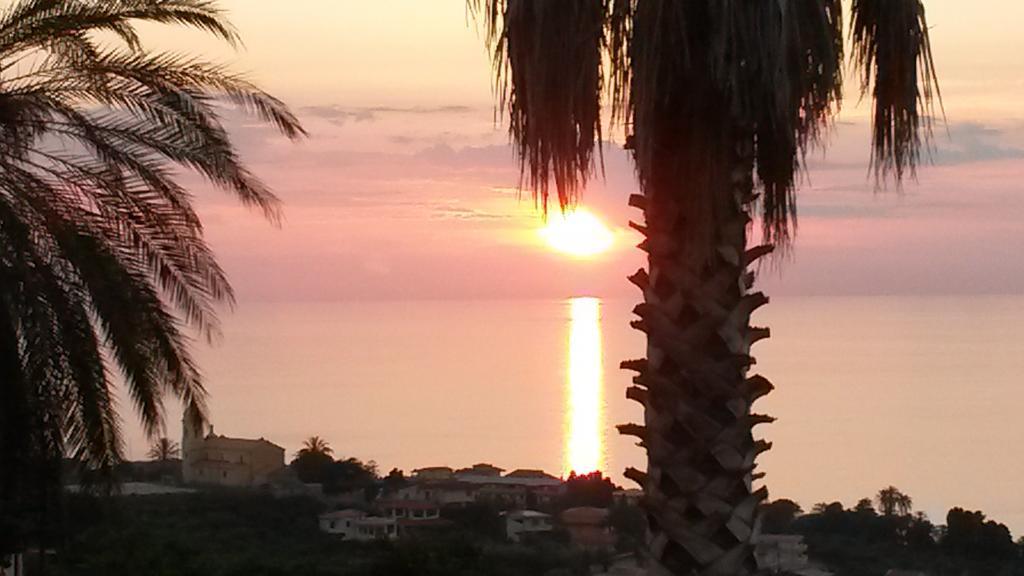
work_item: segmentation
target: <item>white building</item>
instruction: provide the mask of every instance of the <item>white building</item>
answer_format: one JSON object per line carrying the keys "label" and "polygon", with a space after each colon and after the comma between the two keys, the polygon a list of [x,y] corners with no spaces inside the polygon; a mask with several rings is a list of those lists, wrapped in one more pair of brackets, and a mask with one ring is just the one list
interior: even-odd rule
{"label": "white building", "polygon": [[364,512],[357,510],[340,510],[319,515],[319,526],[321,531],[339,536],[343,539],[356,541],[389,540],[397,539],[399,533],[397,520],[393,518],[386,518],[369,516]]}
{"label": "white building", "polygon": [[803,541],[803,536],[784,534],[763,534],[758,536],[755,541],[755,556],[759,568],[763,571],[774,574],[782,573],[803,576],[830,576],[830,573],[811,563],[808,558],[806,552],[807,548]]}
{"label": "white building", "polygon": [[552,532],[552,527],[551,516],[540,512],[529,510],[520,510],[503,513],[505,521],[506,533],[507,537],[513,542],[519,543],[525,535]]}
{"label": "white building", "polygon": [[435,503],[442,506],[449,505],[463,505],[475,502],[477,486],[469,483],[450,480],[446,481],[433,481],[417,482],[401,488],[394,492],[393,498],[398,500]]}
{"label": "white building", "polygon": [[400,520],[412,520],[416,521],[429,520],[435,520],[440,518],[440,512],[438,504],[430,502],[395,500],[385,500],[377,503],[377,507],[382,511],[384,517]]}
{"label": "white building", "polygon": [[356,527],[356,522],[366,517],[366,513],[358,510],[353,510],[349,509],[330,512],[319,515],[319,526],[320,530],[326,533],[341,536],[345,539],[354,539],[358,531]]}

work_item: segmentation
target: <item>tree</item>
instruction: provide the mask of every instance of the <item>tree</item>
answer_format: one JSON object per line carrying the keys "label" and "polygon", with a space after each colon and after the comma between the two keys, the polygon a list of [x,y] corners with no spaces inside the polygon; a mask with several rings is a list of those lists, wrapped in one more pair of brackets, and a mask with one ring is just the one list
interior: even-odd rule
{"label": "tree", "polygon": [[[843,44],[842,9],[840,0],[786,0],[767,2],[636,0],[469,0],[469,7],[481,17],[493,56],[501,108],[508,113],[510,137],[520,160],[523,187],[531,189],[546,211],[552,192],[563,210],[573,205],[596,170],[606,129],[603,107],[610,100],[612,122],[622,123],[638,175],[640,192],[628,201],[643,213],[644,222],[631,224],[643,235],[648,266],[629,278],[644,294],[632,326],[647,335],[647,358],[622,363],[637,374],[626,396],[643,404],[645,425],[620,425],[620,432],[638,437],[647,454],[647,471],[627,470],[627,476],[643,486],[649,522],[650,571],[659,574],[748,574],[757,570],[752,551],[757,505],[768,497],[754,468],[757,456],[771,446],[754,438],[753,427],[773,419],[752,412],[753,403],[773,389],[766,377],[750,374],[752,344],[769,336],[769,329],[750,326],[751,314],[769,301],[761,292],[752,292],[755,276],[750,267],[777,248],[784,254],[795,229],[795,189],[806,151],[822,141],[842,97]],[[937,94],[923,6],[920,0],[854,0],[850,37],[863,91],[874,98],[872,163],[879,183],[913,173],[930,130],[932,97]],[[752,247],[748,223],[759,216],[762,243]]]}
{"label": "tree", "polygon": [[1008,528],[1003,524],[987,519],[984,513],[955,507],[948,511],[946,521],[946,530],[940,541],[940,546],[949,553],[957,555],[969,560],[982,561],[1013,557],[1017,556],[1017,551]]}
{"label": "tree", "polygon": [[887,516],[891,516],[895,515],[904,516],[909,515],[912,510],[913,501],[911,497],[903,493],[892,485],[879,491],[876,497],[877,502],[882,515]]}
{"label": "tree", "polygon": [[298,456],[312,454],[330,456],[333,454],[333,450],[326,441],[318,436],[312,436],[304,441],[303,446],[298,452]]}
{"label": "tree", "polygon": [[161,437],[154,442],[147,455],[151,460],[164,462],[180,457],[180,448],[178,443],[166,437]]}
{"label": "tree", "polygon": [[389,472],[382,480],[382,491],[385,493],[392,493],[404,487],[409,483],[403,471],[397,468],[393,468]]}
{"label": "tree", "polygon": [[355,457],[333,462],[328,468],[324,479],[325,491],[332,493],[359,490],[372,491],[375,487],[378,478],[376,464],[372,461],[365,463]]}
{"label": "tree", "polygon": [[329,467],[334,463],[333,450],[325,440],[318,436],[311,436],[303,442],[303,446],[297,453],[295,459],[290,463],[301,481],[307,483],[317,483],[322,484],[326,482],[328,477]]}
{"label": "tree", "polygon": [[872,516],[877,515],[871,499],[869,498],[861,498],[857,503],[853,509],[854,512],[860,513],[868,516]]}
{"label": "tree", "polygon": [[784,534],[789,532],[795,519],[803,513],[801,506],[797,503],[788,499],[779,499],[762,505],[761,513],[762,531],[766,533]]}
{"label": "tree", "polygon": [[605,477],[599,470],[590,473],[578,475],[573,471],[565,481],[565,493],[559,498],[558,507],[563,509],[568,508],[584,506],[607,508],[612,505],[614,493],[617,488],[612,482],[610,478]]}
{"label": "tree", "polygon": [[32,485],[32,469],[60,470],[52,463],[69,454],[108,481],[123,455],[123,442],[112,390],[112,368],[119,370],[134,408],[151,438],[162,429],[162,399],[167,394],[187,405],[198,420],[204,418],[206,393],[183,330],[187,324],[209,339],[219,335],[215,305],[234,301],[231,287],[204,238],[202,225],[176,169],[190,169],[276,222],[279,202],[267,187],[246,168],[219,116],[225,103],[253,113],[293,140],[305,132],[285,105],[227,67],[178,53],[155,52],[143,46],[135,27],[138,22],[189,26],[236,44],[239,37],[212,0],[19,0],[0,10],[0,228],[0,462],[0,499],[15,499]]}

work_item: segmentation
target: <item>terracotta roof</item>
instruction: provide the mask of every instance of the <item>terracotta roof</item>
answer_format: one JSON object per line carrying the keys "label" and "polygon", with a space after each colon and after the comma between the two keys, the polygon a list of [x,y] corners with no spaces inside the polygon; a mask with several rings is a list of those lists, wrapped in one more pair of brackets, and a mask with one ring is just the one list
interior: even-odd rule
{"label": "terracotta roof", "polygon": [[261,446],[265,446],[284,451],[284,448],[262,438],[256,439],[231,438],[225,436],[209,435],[204,440],[205,446],[243,448],[253,448]]}
{"label": "terracotta roof", "polygon": [[346,509],[321,514],[320,518],[332,519],[353,518],[362,518],[366,516],[366,513],[360,510]]}

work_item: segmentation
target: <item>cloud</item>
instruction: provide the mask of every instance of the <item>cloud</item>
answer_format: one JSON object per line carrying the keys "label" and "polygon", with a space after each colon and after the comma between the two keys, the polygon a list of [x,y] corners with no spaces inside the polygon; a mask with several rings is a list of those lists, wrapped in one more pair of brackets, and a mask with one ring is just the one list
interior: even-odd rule
{"label": "cloud", "polygon": [[948,137],[940,132],[936,136],[937,149],[933,153],[932,158],[936,164],[951,165],[997,160],[1024,158],[1024,149],[1011,141],[1024,136],[1024,125],[1013,125],[999,128],[975,122],[964,122],[950,125]]}
{"label": "cloud", "polygon": [[403,107],[382,106],[364,107],[345,107],[337,105],[319,105],[315,106],[305,106],[299,110],[300,114],[323,119],[337,125],[342,126],[349,122],[369,122],[376,121],[381,115],[413,115],[420,116],[443,115],[459,115],[475,112],[476,108],[462,105],[421,106]]}
{"label": "cloud", "polygon": [[431,215],[433,219],[466,221],[469,220],[482,220],[486,221],[503,220],[507,220],[513,218],[512,214],[504,214],[472,208],[457,206],[441,206],[434,209]]}

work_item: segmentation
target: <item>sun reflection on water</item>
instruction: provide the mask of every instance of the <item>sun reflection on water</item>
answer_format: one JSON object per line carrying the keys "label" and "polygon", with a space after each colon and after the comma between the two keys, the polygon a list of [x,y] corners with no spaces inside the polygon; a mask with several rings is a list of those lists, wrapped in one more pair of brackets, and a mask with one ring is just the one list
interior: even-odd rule
{"label": "sun reflection on water", "polygon": [[600,319],[600,300],[595,298],[572,298],[571,303],[571,321],[568,352],[567,399],[563,472],[567,475],[574,470],[578,474],[605,469],[603,378]]}

